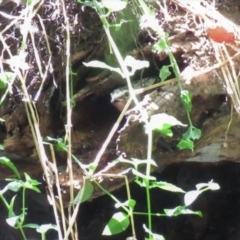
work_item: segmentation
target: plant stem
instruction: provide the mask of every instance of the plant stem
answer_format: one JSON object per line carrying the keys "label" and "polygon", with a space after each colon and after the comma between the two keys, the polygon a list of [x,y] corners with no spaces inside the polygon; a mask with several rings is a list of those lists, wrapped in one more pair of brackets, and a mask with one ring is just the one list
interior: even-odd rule
{"label": "plant stem", "polygon": [[[148,143],[147,160],[146,173],[146,177],[145,181],[146,185],[146,194],[147,202],[148,220],[148,228],[152,233],[152,226],[151,209],[151,204],[150,187],[149,189],[150,185],[149,179],[151,172],[151,167],[152,149],[152,129],[148,130]],[[149,232],[149,239],[152,239],[152,236]],[[146,126],[147,128],[149,127],[147,126]]]}
{"label": "plant stem", "polygon": [[0,198],[3,202],[7,209],[9,210],[10,207],[8,203],[2,194],[0,194]]}
{"label": "plant stem", "polygon": [[24,239],[25,240],[26,238],[25,234],[23,230],[23,225],[25,218],[26,212],[25,203],[26,189],[27,188],[23,187],[22,198],[22,211],[21,215],[22,215],[20,219],[21,219],[21,222],[19,224],[19,229]]}
{"label": "plant stem", "polygon": [[24,232],[22,227],[19,228],[19,229],[21,233],[24,240],[28,240],[27,239]]}

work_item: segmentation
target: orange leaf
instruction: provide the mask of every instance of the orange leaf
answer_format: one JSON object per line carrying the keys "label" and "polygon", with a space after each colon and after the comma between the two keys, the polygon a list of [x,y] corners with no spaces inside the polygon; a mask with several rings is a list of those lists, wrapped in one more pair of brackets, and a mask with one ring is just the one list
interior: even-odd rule
{"label": "orange leaf", "polygon": [[231,43],[235,41],[235,37],[233,32],[230,32],[225,29],[225,28],[218,26],[214,28],[208,28],[207,31],[208,37],[214,41],[220,43]]}

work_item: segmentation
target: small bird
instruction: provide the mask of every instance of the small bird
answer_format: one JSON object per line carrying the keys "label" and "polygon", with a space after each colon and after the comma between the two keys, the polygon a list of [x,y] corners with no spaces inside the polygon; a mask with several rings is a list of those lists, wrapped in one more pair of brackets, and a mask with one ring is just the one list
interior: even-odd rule
{"label": "small bird", "polygon": [[116,109],[120,112],[122,111],[129,98],[129,91],[127,86],[125,87],[118,88],[111,92],[110,97],[111,95],[111,102]]}
{"label": "small bird", "polygon": [[[120,112],[122,111],[126,104],[130,96],[129,93],[128,87],[126,85],[125,87],[121,87],[114,90],[110,93],[111,98],[111,102],[116,109]],[[155,77],[148,77],[150,78],[145,78],[141,80],[133,82],[132,85],[133,88],[136,95],[138,95],[138,100],[141,100],[143,96],[143,93],[147,94],[144,92],[144,87],[145,88],[156,83],[158,80],[159,82],[159,78]],[[130,107],[134,107],[134,103],[132,101],[132,103],[130,106]],[[139,92],[140,89],[143,89],[143,91],[141,91]]]}

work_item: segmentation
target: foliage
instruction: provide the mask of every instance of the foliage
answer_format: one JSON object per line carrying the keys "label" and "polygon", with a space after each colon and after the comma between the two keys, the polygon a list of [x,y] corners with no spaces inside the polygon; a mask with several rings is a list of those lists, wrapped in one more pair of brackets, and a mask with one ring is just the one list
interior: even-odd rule
{"label": "foliage", "polygon": [[[144,110],[139,105],[139,108],[145,123],[146,134],[148,135],[148,150],[146,162],[143,160],[134,159],[130,160],[122,159],[118,159],[119,162],[127,162],[135,167],[131,170],[136,177],[135,182],[141,186],[146,188],[146,192],[148,212],[148,227],[144,227],[148,235],[148,239],[153,239],[155,235],[152,232],[152,216],[177,216],[181,214],[196,214],[201,216],[201,212],[194,212],[187,208],[203,191],[211,189],[214,190],[218,189],[218,185],[216,183],[214,188],[211,187],[213,183],[197,185],[197,190],[186,193],[185,191],[171,184],[163,182],[157,182],[150,174],[152,165],[156,165],[154,161],[151,159],[152,149],[152,131],[156,131],[164,135],[171,136],[173,135],[171,127],[176,125],[187,126],[173,117],[166,114],[160,114],[151,116],[149,120]],[[193,150],[194,145],[192,140],[199,139],[201,136],[201,131],[193,126],[190,116],[190,113],[192,109],[191,96],[189,92],[182,89],[180,78],[180,72],[176,61],[170,50],[170,45],[168,41],[168,37],[159,26],[159,25],[155,17],[154,11],[149,9],[146,3],[141,0],[137,0],[140,8],[144,14],[144,21],[140,22],[141,27],[150,28],[155,31],[159,39],[153,47],[153,51],[160,51],[168,53],[171,65],[162,67],[159,72],[159,76],[162,81],[166,80],[171,74],[170,67],[172,69],[178,81],[181,94],[180,99],[186,111],[189,122],[189,127],[185,134],[183,134],[182,139],[177,146],[181,149],[189,149]],[[112,27],[107,18],[111,13],[119,11],[126,7],[127,1],[122,1],[118,0],[113,2],[102,0],[101,2],[93,1],[78,1],[95,9],[98,13],[102,22],[112,49],[119,63],[120,68],[114,68],[101,62],[95,61],[84,64],[90,67],[105,68],[118,73],[124,78],[126,79],[130,94],[130,96],[138,107],[138,102],[133,92],[129,77],[133,75],[137,70],[148,66],[138,60],[137,69],[132,63],[137,61],[131,58],[130,65],[122,57],[118,48],[115,43],[109,30]],[[154,214],[151,212],[150,195],[150,189],[156,187],[171,191],[185,193],[185,206],[179,206],[174,209],[165,209],[163,214]],[[134,213],[135,200],[129,198],[126,202],[117,204],[116,207],[120,206],[128,213],[118,212],[113,215],[103,232],[104,235],[109,235],[116,234],[126,229],[131,222],[133,225],[133,214],[140,214],[138,213]],[[146,164],[146,173],[144,174],[138,171],[138,164]],[[131,66],[132,71],[130,73],[127,68],[127,67]],[[133,238],[135,237],[135,233],[133,229]]]}
{"label": "foliage", "polygon": [[[26,213],[27,215],[27,209],[25,205],[26,203],[26,190],[28,189],[39,193],[40,191],[37,186],[40,184],[38,181],[31,179],[31,177],[26,173],[24,173],[25,177],[25,181],[21,180],[20,175],[16,167],[15,166],[8,158],[4,157],[0,157],[0,163],[5,165],[11,169],[13,171],[17,178],[13,178],[7,179],[5,180],[9,182],[0,192],[0,198],[4,204],[8,211],[8,217],[6,221],[10,226],[16,229],[20,230],[21,233],[24,240],[26,240],[27,239],[24,232],[24,228],[35,228],[40,234],[41,232],[42,240],[46,239],[45,235],[46,233],[49,229],[53,229],[57,230],[55,225],[50,224],[48,225],[42,225],[40,226],[36,224],[24,224]],[[9,203],[4,195],[7,191],[18,192],[21,190],[22,188],[22,209],[21,207],[22,212],[18,215],[16,215],[14,211],[15,201],[17,195],[14,195],[10,201],[9,200]]]}

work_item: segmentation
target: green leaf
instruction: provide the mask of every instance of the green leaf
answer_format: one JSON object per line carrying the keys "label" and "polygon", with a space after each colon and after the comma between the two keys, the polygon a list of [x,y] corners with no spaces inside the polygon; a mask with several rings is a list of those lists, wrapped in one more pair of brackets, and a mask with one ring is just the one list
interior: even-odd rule
{"label": "green leaf", "polygon": [[130,223],[128,215],[122,212],[117,212],[119,213],[115,213],[110,220],[107,225],[104,229],[102,235],[106,235],[108,236],[120,233],[126,230]]}
{"label": "green leaf", "polygon": [[22,226],[25,228],[31,228],[35,229],[39,228],[40,225],[36,224],[35,224],[29,223],[31,224],[26,224]]}
{"label": "green leaf", "polygon": [[159,76],[161,80],[161,81],[165,81],[171,74],[170,70],[169,72],[169,67],[171,66],[163,66],[160,70]]}
{"label": "green leaf", "polygon": [[174,216],[176,217],[180,215],[192,214],[200,216],[202,216],[202,213],[199,211],[193,211],[189,209],[185,209],[187,208],[184,206],[179,206],[173,209],[164,209],[164,213],[168,216],[170,217]]}
{"label": "green leaf", "polygon": [[[140,69],[149,67],[149,61],[137,60],[131,56],[127,56],[124,60],[125,65],[131,68],[131,72],[128,72],[128,76],[132,76],[134,75],[136,71]],[[127,77],[126,75],[125,77],[120,69],[121,68],[115,68],[108,65],[103,62],[95,60],[87,63],[83,63],[85,66],[89,67],[93,67],[107,69],[111,71],[113,71],[119,73],[123,78]]]}
{"label": "green leaf", "polygon": [[171,128],[166,128],[162,130],[156,129],[155,130],[155,131],[160,133],[165,136],[169,137],[173,137],[173,130],[172,132]]}
{"label": "green leaf", "polygon": [[202,192],[197,190],[194,190],[187,192],[184,197],[184,202],[186,206],[188,206],[192,204],[201,193]]}
{"label": "green leaf", "polygon": [[56,141],[56,139],[49,136],[45,136],[47,137],[44,137],[44,141],[51,142],[52,141]]}
{"label": "green leaf", "polygon": [[137,179],[133,181],[136,183],[141,187],[146,187],[146,183]]}
{"label": "green leaf", "polygon": [[[75,205],[80,202],[81,203],[88,200],[92,195],[94,190],[92,183],[90,181],[86,181],[85,186],[84,192],[82,194],[82,189],[79,191],[73,202]],[[82,197],[80,200],[81,195]]]}
{"label": "green leaf", "polygon": [[41,183],[36,180],[32,179],[31,178],[27,173],[24,173],[26,181],[24,182],[23,186],[28,189],[30,189],[36,192],[40,193],[40,191],[36,186],[40,185]]}
{"label": "green leaf", "polygon": [[149,124],[146,127],[146,132],[154,130],[155,131],[162,133],[162,134],[167,133],[169,134],[169,131],[172,126],[176,126],[176,125],[185,127],[186,126],[188,125],[184,124],[176,119],[176,118],[165,113],[159,113],[161,114],[156,114],[151,116]]}
{"label": "green leaf", "polygon": [[158,182],[153,182],[150,187],[153,188],[157,187],[167,191],[175,192],[179,192],[184,193],[186,192],[182,189],[170,183],[160,181]]}
{"label": "green leaf", "polygon": [[56,145],[56,150],[60,152],[61,151],[66,151],[67,149],[67,145],[63,142],[57,142]]}
{"label": "green leaf", "polygon": [[176,207],[172,209],[165,209],[163,210],[166,215],[170,217],[175,216],[181,215],[180,214],[183,209],[185,209],[185,206],[179,206],[177,207]]}
{"label": "green leaf", "polygon": [[188,111],[190,113],[192,109],[192,98],[190,93],[186,90],[182,90],[180,96],[181,101],[183,104],[187,112]]}
{"label": "green leaf", "polygon": [[96,169],[98,166],[98,164],[97,164],[93,162],[88,165],[89,170],[93,173]]}
{"label": "green leaf", "polygon": [[194,147],[194,145],[193,141],[192,141],[189,139],[181,139],[181,140],[177,145],[177,147],[181,150],[186,149],[186,150],[188,149],[193,151]]}
{"label": "green leaf", "polygon": [[13,179],[6,179],[7,181],[11,181],[11,182],[7,184],[5,188],[14,192],[18,192],[24,184],[21,180]]}
{"label": "green leaf", "polygon": [[125,203],[118,202],[115,204],[115,208],[119,208],[123,206],[126,206],[132,209],[135,207],[136,203],[136,201],[132,199],[130,199],[124,202]]}
{"label": "green leaf", "polygon": [[37,192],[38,193],[42,192],[38,189],[38,188],[33,185],[30,184],[30,183],[26,183],[24,184],[25,188],[30,189],[33,191]]}
{"label": "green leaf", "polygon": [[194,140],[197,139],[197,140],[201,138],[201,130],[197,128],[193,127],[195,126],[190,126],[187,131],[183,134],[183,138],[186,139],[190,139]]}
{"label": "green leaf", "polygon": [[13,196],[10,202],[8,210],[8,218],[14,217],[15,215],[14,210],[13,209],[15,200],[17,195],[16,195],[14,196]]}
{"label": "green leaf", "polygon": [[153,182],[156,178],[152,176],[147,176],[138,171],[134,169],[132,169],[132,173],[136,176],[142,178],[144,180],[153,180]]}
{"label": "green leaf", "polygon": [[129,199],[127,202],[127,204],[129,208],[134,209],[135,205],[136,205],[136,201],[132,199]]}
{"label": "green leaf", "polygon": [[27,0],[26,3],[27,6],[33,5],[37,4],[40,0]]}
{"label": "green leaf", "polygon": [[37,228],[37,232],[41,233],[45,233],[49,230],[52,229],[58,231],[57,226],[54,224],[43,224],[38,227],[40,228]]}
{"label": "green leaf", "polygon": [[193,215],[199,215],[197,216],[202,217],[202,212],[200,211],[193,211],[189,209],[185,208],[186,209],[181,209],[183,210],[179,213],[182,215],[192,214]]}
{"label": "green leaf", "polygon": [[8,158],[4,157],[0,157],[0,164],[3,164],[7,166],[16,174],[19,179],[20,179],[20,175],[17,169],[13,163]]}
{"label": "green leaf", "polygon": [[157,43],[153,45],[153,49],[152,47],[153,52],[168,52],[169,47],[168,40],[167,41],[168,36],[166,33],[163,38],[160,39]]}
{"label": "green leaf", "polygon": [[0,74],[0,89],[3,89],[7,87],[8,82],[12,81],[15,75],[13,72],[3,72],[1,73]]}
{"label": "green leaf", "polygon": [[44,141],[49,142],[54,142],[56,146],[56,150],[59,151],[65,151],[67,150],[67,146],[63,138],[53,138],[48,136],[44,138]]}
{"label": "green leaf", "polygon": [[[157,166],[156,162],[152,159],[142,159],[132,158],[132,164],[136,167],[140,165],[144,164],[146,164],[144,165],[149,164],[153,166],[157,167]],[[121,163],[121,160],[120,161]]]}

